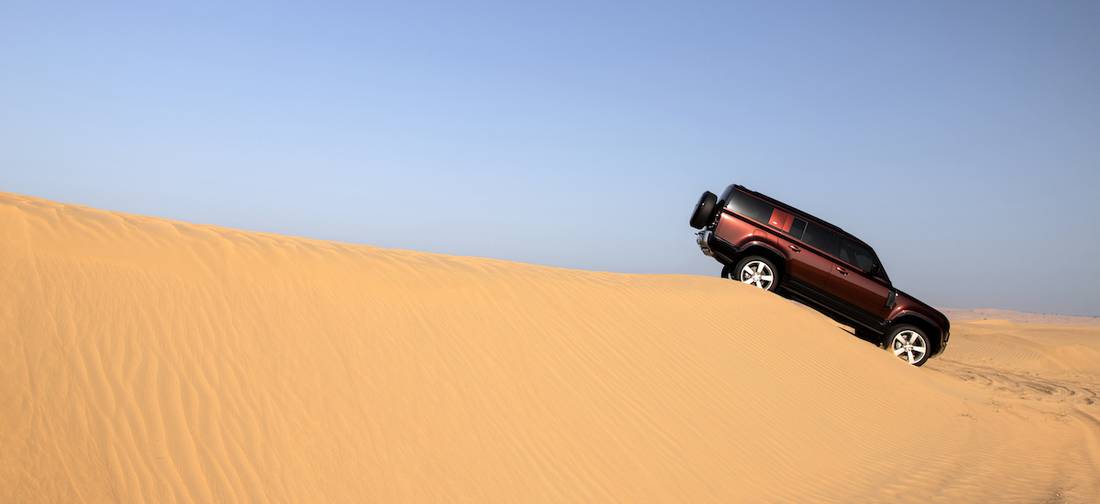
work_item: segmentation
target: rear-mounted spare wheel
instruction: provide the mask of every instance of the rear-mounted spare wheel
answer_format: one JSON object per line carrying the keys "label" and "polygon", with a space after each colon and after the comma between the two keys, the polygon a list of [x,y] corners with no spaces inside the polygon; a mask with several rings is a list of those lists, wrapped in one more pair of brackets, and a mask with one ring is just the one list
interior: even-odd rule
{"label": "rear-mounted spare wheel", "polygon": [[701,229],[711,222],[717,208],[717,196],[709,191],[705,191],[699,200],[691,216],[690,225],[694,228]]}

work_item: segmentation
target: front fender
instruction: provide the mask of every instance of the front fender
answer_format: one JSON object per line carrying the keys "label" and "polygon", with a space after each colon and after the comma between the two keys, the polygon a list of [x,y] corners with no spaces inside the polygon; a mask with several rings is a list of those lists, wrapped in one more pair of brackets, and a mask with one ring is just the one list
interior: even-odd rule
{"label": "front fender", "polygon": [[941,326],[929,317],[917,311],[909,309],[899,309],[892,313],[889,318],[890,323],[893,324],[898,318],[910,316],[920,319],[932,326],[937,328]]}

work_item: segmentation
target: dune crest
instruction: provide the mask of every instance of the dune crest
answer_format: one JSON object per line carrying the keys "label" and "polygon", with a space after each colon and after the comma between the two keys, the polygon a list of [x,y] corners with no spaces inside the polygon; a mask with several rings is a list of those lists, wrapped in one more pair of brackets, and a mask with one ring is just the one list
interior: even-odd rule
{"label": "dune crest", "polygon": [[922,369],[911,368],[817,314],[773,295],[713,277],[600,273],[293,238],[109,212],[0,192],[0,481],[0,502],[405,502],[428,501],[525,502],[962,501],[994,496],[999,501],[1095,502],[1100,496],[1100,410],[1096,361],[1075,355],[1100,355],[1100,329],[1087,327],[1052,342],[1022,324],[957,323],[948,353]]}

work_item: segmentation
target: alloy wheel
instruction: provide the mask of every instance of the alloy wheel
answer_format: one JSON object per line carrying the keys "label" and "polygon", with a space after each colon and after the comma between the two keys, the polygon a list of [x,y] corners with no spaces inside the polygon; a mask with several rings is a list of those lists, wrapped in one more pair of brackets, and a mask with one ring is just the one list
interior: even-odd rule
{"label": "alloy wheel", "polygon": [[754,260],[749,262],[744,265],[740,272],[739,278],[741,282],[767,290],[772,286],[774,279],[774,273],[769,265],[761,261]]}
{"label": "alloy wheel", "polygon": [[915,331],[906,329],[900,332],[894,336],[891,344],[891,348],[895,356],[911,364],[915,364],[921,361],[927,353],[928,349],[928,345],[924,336]]}

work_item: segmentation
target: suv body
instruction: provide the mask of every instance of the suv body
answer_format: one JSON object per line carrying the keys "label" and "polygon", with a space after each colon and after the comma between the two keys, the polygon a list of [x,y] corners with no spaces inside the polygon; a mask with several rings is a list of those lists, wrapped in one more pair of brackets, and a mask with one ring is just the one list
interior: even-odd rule
{"label": "suv body", "polygon": [[[943,313],[894,287],[872,247],[838,227],[779,201],[739,185],[731,185],[718,197],[706,191],[692,217],[692,227],[701,228],[696,239],[703,253],[724,264],[723,277],[734,279],[799,299],[831,317],[855,328],[859,336],[880,344],[911,364],[920,365],[944,350],[949,338],[950,322]],[[923,348],[923,355],[915,356],[914,350]]]}

